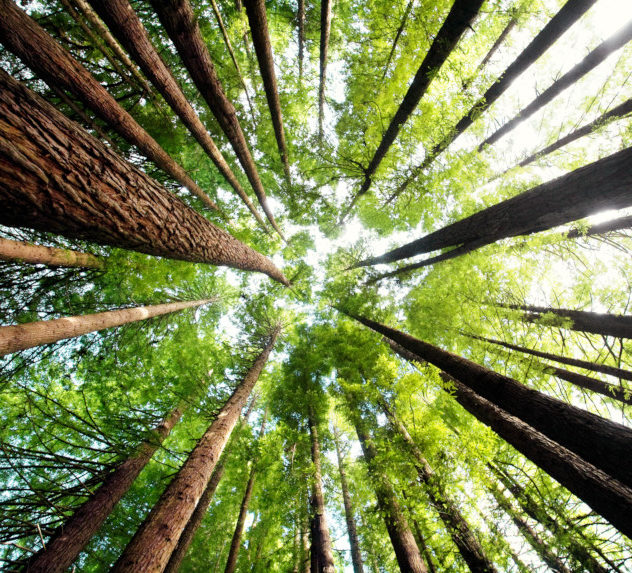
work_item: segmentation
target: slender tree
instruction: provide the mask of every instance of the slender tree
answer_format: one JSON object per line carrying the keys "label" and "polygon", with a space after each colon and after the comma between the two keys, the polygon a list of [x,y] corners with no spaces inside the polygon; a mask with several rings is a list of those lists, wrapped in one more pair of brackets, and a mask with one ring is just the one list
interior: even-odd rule
{"label": "slender tree", "polygon": [[12,227],[26,227],[170,258],[230,266],[247,270],[258,270],[285,284],[287,280],[268,259],[239,241],[198,214],[144,173],[125,161],[39,97],[0,70],[0,119],[6,127],[0,133],[0,223]]}
{"label": "slender tree", "polygon": [[411,12],[414,5],[415,0],[409,0],[408,4],[407,4],[399,26],[395,35],[384,69],[381,79],[381,82],[383,82],[385,78],[389,68],[400,38],[406,25]]}
{"label": "slender tree", "polygon": [[65,249],[35,245],[21,241],[7,239],[0,237],[0,260],[17,262],[31,264],[41,264],[53,267],[74,267],[90,269],[103,269],[105,266],[105,260],[94,255],[69,249]]}
{"label": "slender tree", "polygon": [[299,75],[299,81],[302,81],[303,74],[304,60],[305,31],[305,0],[298,0],[298,9],[297,13],[298,29],[298,53]]}
{"label": "slender tree", "polygon": [[326,84],[326,74],[332,14],[332,0],[321,0],[320,35],[320,53],[319,57],[320,69],[318,99],[318,130],[319,140],[322,140],[324,133],[323,122],[324,124],[324,112]]}

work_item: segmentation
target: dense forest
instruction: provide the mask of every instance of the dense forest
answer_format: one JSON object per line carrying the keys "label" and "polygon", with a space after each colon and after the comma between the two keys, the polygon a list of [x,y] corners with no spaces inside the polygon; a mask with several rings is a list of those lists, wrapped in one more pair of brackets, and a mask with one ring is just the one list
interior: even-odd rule
{"label": "dense forest", "polygon": [[0,569],[12,572],[295,572],[632,572],[632,6],[628,0],[26,0],[0,0]]}

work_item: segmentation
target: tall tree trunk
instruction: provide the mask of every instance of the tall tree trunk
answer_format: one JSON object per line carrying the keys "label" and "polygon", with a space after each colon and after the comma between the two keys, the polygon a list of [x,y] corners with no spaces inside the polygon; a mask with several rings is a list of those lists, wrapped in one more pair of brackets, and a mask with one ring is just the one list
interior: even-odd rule
{"label": "tall tree trunk", "polygon": [[265,224],[223,156],[179,86],[173,75],[154,46],[144,26],[127,0],[89,0],[94,8],[159,91],[212,161],[224,178],[240,197],[265,230]]}
{"label": "tall tree trunk", "polygon": [[298,27],[298,53],[299,75],[299,81],[302,81],[303,73],[304,55],[305,33],[305,0],[298,0],[298,9],[297,13]]}
{"label": "tall tree trunk", "polygon": [[243,408],[265,365],[279,333],[277,326],[271,333],[265,346],[231,396],[220,410],[217,417],[206,431],[123,552],[112,570],[116,572],[134,572],[161,571],[165,568],[182,533],[195,509]]}
{"label": "tall tree trunk", "polygon": [[310,503],[312,512],[310,525],[311,537],[311,573],[335,573],[335,567],[331,542],[325,512],[324,496],[322,489],[322,479],[320,455],[320,444],[316,418],[313,407],[309,404],[308,418],[311,440],[311,452],[314,471]]}
{"label": "tall tree trunk", "polygon": [[595,4],[596,0],[568,0],[558,12],[494,83],[450,132],[437,144],[429,150],[421,164],[413,169],[411,173],[390,197],[389,203],[405,190],[407,186],[443,152],[452,143],[509,88],[512,83],[516,79],[547,50],[586,12]]}
{"label": "tall tree trunk", "polygon": [[511,120],[497,130],[478,146],[479,153],[487,145],[492,145],[507,133],[513,129],[520,123],[535,113],[605,60],[611,54],[629,42],[632,38],[632,23],[628,23],[614,35],[592,51],[580,62],[540,94]]}
{"label": "tall tree trunk", "polygon": [[406,25],[414,4],[415,0],[409,0],[403,14],[402,19],[398,28],[389,53],[381,78],[380,82],[383,82],[385,78],[389,68],[397,46],[402,33]]}
{"label": "tall tree trunk", "polygon": [[441,480],[438,478],[403,424],[384,400],[380,400],[380,405],[396,432],[401,436],[414,460],[414,464],[429,500],[441,518],[453,541],[472,573],[490,573],[497,572],[492,562],[486,555],[482,547],[465,519],[453,501],[447,496]]}
{"label": "tall tree trunk", "polygon": [[414,532],[414,537],[416,542],[418,546],[421,550],[424,556],[428,569],[429,573],[436,573],[436,568],[430,551],[428,547],[424,537],[421,531],[419,524],[415,518],[410,518],[413,524]]}
{"label": "tall tree trunk", "polygon": [[0,326],[0,356],[78,336],[178,311],[189,308],[195,308],[213,301],[214,299],[177,302],[142,307],[128,308],[92,314],[6,326]]}
{"label": "tall tree trunk", "polygon": [[352,564],[355,573],[363,573],[363,566],[353,508],[346,473],[344,466],[344,460],[340,446],[340,437],[337,428],[334,428],[334,442],[336,450],[339,471],[342,491],[345,516],[351,551]]}
{"label": "tall tree trunk", "polygon": [[133,454],[114,469],[94,492],[64,524],[59,527],[43,549],[32,556],[26,563],[27,571],[35,573],[59,573],[68,569],[98,530],[120,500],[127,492],[141,471],[147,464],[180,418],[185,408],[184,403],[177,407],[154,429],[150,438],[141,444]]}
{"label": "tall tree trunk", "polygon": [[627,486],[632,485],[632,457],[628,455],[632,444],[632,429],[626,427],[526,387],[518,382],[461,357],[429,344],[404,333],[363,317],[353,316],[359,322],[396,342],[420,358],[434,365],[467,386],[482,397],[528,424]]}
{"label": "tall tree trunk", "polygon": [[72,93],[130,143],[137,146],[141,152],[202,201],[207,207],[218,210],[217,206],[208,196],[189,176],[182,167],[169,156],[159,145],[116,101],[98,81],[42,28],[11,0],[0,0],[0,8],[2,15],[0,22],[0,42],[29,66],[34,72],[48,83],[56,85]]}
{"label": "tall tree trunk", "polygon": [[319,57],[320,69],[318,99],[318,132],[319,140],[322,141],[324,134],[324,127],[323,129],[326,83],[326,73],[332,13],[332,0],[321,0],[320,35],[320,52]]}
{"label": "tall tree trunk", "polygon": [[247,270],[258,270],[285,284],[287,280],[271,261],[209,222],[141,171],[125,161],[31,91],[0,70],[0,207],[0,223],[12,227],[26,227],[169,258],[231,266]]}
{"label": "tall tree trunk", "polygon": [[16,241],[0,237],[0,260],[31,264],[41,264],[53,267],[73,267],[91,269],[105,269],[105,260],[92,254],[65,249],[35,245],[20,241]]}
{"label": "tall tree trunk", "polygon": [[[623,208],[632,205],[632,148],[627,148],[558,178],[535,187],[512,198],[508,199],[382,255],[368,258],[354,265],[358,267],[391,262],[450,246],[475,244],[476,248],[505,238],[535,233],[585,217],[602,210]],[[596,187],[601,192],[595,193]]]}
{"label": "tall tree trunk", "polygon": [[623,216],[600,223],[592,225],[585,229],[579,227],[569,230],[567,234],[567,238],[578,238],[586,236],[604,235],[613,232],[632,228],[632,216]]}
{"label": "tall tree trunk", "polygon": [[188,0],[152,0],[152,6],[157,13],[163,27],[175,46],[194,83],[209,107],[229,141],[244,170],[260,204],[273,228],[282,235],[267,204],[267,197],[243,132],[238,120],[236,110],[225,94],[191,6]]}
{"label": "tall tree trunk", "polygon": [[283,167],[286,180],[290,183],[290,175],[288,155],[277,83],[266,15],[265,0],[244,0],[245,7],[249,22],[254,47],[263,81],[265,93],[272,120],[275,136]]}

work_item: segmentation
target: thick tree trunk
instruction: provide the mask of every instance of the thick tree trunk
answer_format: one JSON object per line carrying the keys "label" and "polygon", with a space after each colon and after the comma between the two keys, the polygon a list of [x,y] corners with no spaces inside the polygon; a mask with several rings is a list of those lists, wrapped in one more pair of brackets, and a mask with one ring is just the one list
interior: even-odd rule
{"label": "thick tree trunk", "polygon": [[400,38],[406,25],[414,4],[415,0],[409,0],[404,12],[402,19],[398,28],[389,53],[380,82],[383,82],[385,78],[389,68]]}
{"label": "thick tree trunk", "polygon": [[182,167],[169,156],[159,145],[116,101],[98,81],[42,28],[31,18],[16,6],[12,0],[0,0],[0,10],[2,14],[0,21],[0,42],[29,66],[34,72],[48,83],[56,85],[72,93],[130,143],[137,146],[141,152],[202,201],[207,207],[218,210],[217,206],[189,176]]}
{"label": "thick tree trunk", "polygon": [[313,408],[310,404],[308,418],[310,428],[312,461],[314,465],[314,473],[310,503],[312,512],[310,525],[311,537],[311,573],[335,573],[335,567],[331,542],[325,512],[324,496],[322,489],[322,479],[320,455],[320,445],[317,424]]}
{"label": "thick tree trunk", "polygon": [[591,52],[579,63],[540,94],[511,120],[505,124],[479,145],[479,153],[487,145],[492,145],[520,123],[541,109],[566,89],[572,85],[605,60],[611,54],[629,42],[632,38],[632,23],[629,23],[610,38],[601,44]]}
{"label": "thick tree trunk", "polygon": [[586,12],[595,4],[596,0],[568,0],[559,11],[496,81],[457,124],[454,129],[437,144],[429,150],[421,164],[413,169],[411,173],[390,198],[389,203],[405,190],[408,185],[425,169],[448,147],[483,113],[506,91],[514,81],[550,47]]}
{"label": "thick tree trunk", "polygon": [[285,284],[287,280],[271,261],[209,222],[141,171],[125,161],[39,97],[0,70],[0,223],[12,227],[26,227],[164,257],[229,266],[246,270],[258,270]]}
{"label": "thick tree trunk", "polygon": [[27,571],[34,573],[61,573],[69,568],[112,511],[115,506],[129,489],[141,471],[147,464],[180,418],[185,407],[181,404],[171,412],[153,431],[151,437],[140,445],[135,453],[113,470],[82,506],[59,528],[47,542],[45,548],[32,556],[26,563]]}
{"label": "thick tree trunk", "polygon": [[268,28],[265,4],[265,0],[245,0],[244,2],[251,30],[252,39],[260,69],[278,148],[287,182],[290,183],[290,174],[287,148],[284,131],[282,115],[272,52]]}
{"label": "thick tree trunk", "polygon": [[166,64],[155,48],[144,26],[127,0],[90,0],[91,4],[162,95],[212,161],[224,178],[240,197],[265,230],[265,224],[223,156],[186,97]]}
{"label": "thick tree trunk", "polygon": [[354,573],[364,573],[363,565],[357,532],[353,507],[349,490],[348,482],[344,465],[344,459],[341,452],[338,430],[334,427],[334,442],[336,451],[342,491],[345,516],[351,551],[352,562]]}
{"label": "thick tree trunk", "polygon": [[463,559],[467,564],[472,573],[492,573],[497,571],[492,562],[486,555],[482,547],[465,519],[455,504],[446,494],[443,485],[402,423],[385,401],[381,400],[380,405],[396,432],[401,436],[414,460],[414,464],[425,490],[432,505],[438,513]]}
{"label": "thick tree trunk", "polygon": [[423,253],[458,245],[466,246],[474,244],[476,248],[505,238],[535,233],[582,218],[603,210],[624,208],[632,205],[632,148],[628,148],[545,183],[481,211],[380,256],[368,258],[354,265],[359,267],[391,262]]}
{"label": "thick tree trunk", "polygon": [[127,308],[99,313],[7,326],[0,326],[0,356],[78,336],[162,315],[200,306],[212,302],[213,299],[177,302],[141,307]]}
{"label": "thick tree trunk", "polygon": [[629,454],[632,443],[632,429],[626,427],[526,387],[518,382],[461,357],[429,344],[404,333],[363,317],[353,316],[358,321],[379,333],[390,338],[420,358],[441,369],[467,386],[482,397],[528,424],[627,486],[632,485],[632,458]]}
{"label": "thick tree trunk", "polygon": [[105,269],[105,260],[92,254],[75,251],[74,250],[34,245],[24,242],[7,239],[0,237],[0,260],[31,264],[41,264],[53,267],[73,267],[91,269]]}
{"label": "thick tree trunk", "polygon": [[191,6],[187,0],[152,0],[152,6],[157,13],[163,27],[175,46],[194,83],[206,102],[232,146],[271,225],[281,235],[280,231],[268,206],[266,194],[233,105],[226,97],[200,30]]}
{"label": "thick tree trunk", "polygon": [[161,571],[165,568],[176,545],[203,493],[225,445],[238,419],[239,415],[254,387],[278,336],[279,329],[275,327],[264,348],[233,393],[173,479],[121,555],[112,570],[116,572],[136,572]]}
{"label": "thick tree trunk", "polygon": [[305,0],[298,0],[298,9],[297,13],[298,27],[298,53],[299,75],[299,81],[302,81],[303,73],[304,55],[305,33]]}
{"label": "thick tree trunk", "polygon": [[318,99],[318,128],[319,140],[322,141],[324,134],[324,112],[326,84],[326,73],[331,25],[332,11],[332,0],[321,0],[320,35],[320,52],[319,57],[320,69]]}

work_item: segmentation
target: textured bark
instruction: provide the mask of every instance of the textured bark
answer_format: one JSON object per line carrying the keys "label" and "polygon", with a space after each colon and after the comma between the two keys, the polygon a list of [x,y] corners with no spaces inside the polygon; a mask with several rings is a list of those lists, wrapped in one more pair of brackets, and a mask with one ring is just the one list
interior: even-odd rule
{"label": "textured bark", "polygon": [[271,261],[209,222],[141,171],[125,161],[39,97],[0,70],[0,223],[12,227],[26,227],[169,258],[223,265],[246,270],[258,270],[285,284],[287,280]]}
{"label": "textured bark", "polygon": [[505,124],[486,139],[479,147],[479,153],[487,145],[492,145],[520,123],[541,109],[566,89],[575,83],[601,63],[614,52],[629,42],[632,38],[632,23],[628,23],[614,35],[592,51],[580,62],[540,94],[511,120]]}
{"label": "textured bark", "polygon": [[141,471],[147,464],[180,418],[186,406],[180,405],[171,412],[154,430],[150,438],[141,444],[133,454],[114,469],[88,499],[79,508],[53,535],[46,543],[46,547],[35,554],[26,562],[26,568],[31,573],[61,573],[69,568],[112,511],[116,505],[127,492]]}
{"label": "textured bark", "polygon": [[54,84],[72,93],[107,123],[126,140],[137,147],[142,153],[195,195],[208,207],[217,210],[217,206],[189,176],[182,167],[169,156],[159,145],[116,101],[98,81],[42,28],[31,18],[16,6],[12,0],[0,0],[0,8],[2,15],[0,22],[0,42],[17,56],[49,84]]}
{"label": "textured bark", "polygon": [[411,519],[413,524],[415,541],[418,545],[423,553],[428,569],[429,573],[436,573],[437,569],[436,568],[430,551],[425,540],[418,523],[415,519]]}
{"label": "textured bark", "polygon": [[320,65],[318,100],[318,126],[319,140],[322,140],[324,133],[324,127],[323,129],[326,82],[326,73],[332,13],[332,0],[321,0],[320,37],[319,66]]}
{"label": "textured bark", "polygon": [[550,47],[587,11],[595,4],[596,0],[568,0],[558,12],[496,81],[457,124],[454,129],[437,144],[429,150],[421,164],[413,169],[411,173],[398,188],[388,201],[392,201],[405,190],[407,186],[465,131],[480,116],[507,90],[514,81]]}
{"label": "textured bark", "polygon": [[383,82],[385,78],[397,46],[401,35],[406,25],[414,4],[415,0],[409,0],[404,12],[402,19],[398,28],[390,50],[389,55],[386,62],[382,76],[380,81]]}
{"label": "textured bark", "polygon": [[78,336],[162,315],[200,306],[209,303],[212,299],[178,302],[141,307],[127,308],[99,313],[7,326],[0,326],[0,356]]}
{"label": "textured bark", "polygon": [[266,15],[265,0],[245,0],[244,2],[249,22],[254,47],[258,62],[274,130],[276,140],[286,179],[289,183],[290,177],[288,155],[277,83]]}
{"label": "textured bark", "polygon": [[304,49],[305,39],[305,0],[298,0],[298,9],[297,13],[298,27],[298,52],[299,74],[299,80],[302,80],[303,74]]}
{"label": "textured bark", "polygon": [[152,5],[159,16],[160,22],[174,44],[195,85],[203,97],[230,143],[247,176],[260,204],[273,228],[282,236],[267,203],[267,197],[233,105],[226,96],[203,38],[191,6],[187,0],[152,0]]}
{"label": "textured bark", "polygon": [[476,248],[505,238],[535,233],[582,218],[603,210],[624,208],[632,205],[632,148],[627,148],[551,181],[535,187],[512,198],[508,199],[380,256],[368,258],[353,266],[358,267],[391,262],[423,253],[458,245],[466,246],[474,244]]}
{"label": "textured bark", "polygon": [[278,327],[271,334],[267,343],[231,396],[220,410],[217,417],[206,431],[123,552],[111,571],[118,572],[131,572],[146,573],[152,571],[161,571],[165,568],[178,541],[197,505],[244,406],[255,385],[273,347],[279,332]]}
{"label": "textured bark", "polygon": [[322,477],[320,455],[320,444],[316,418],[312,407],[310,404],[308,418],[311,440],[311,453],[314,466],[314,472],[310,502],[312,515],[310,524],[311,538],[311,573],[335,573],[335,567],[331,542],[325,512],[324,496],[322,489]]}
{"label": "textured bark", "polygon": [[497,571],[492,562],[486,555],[480,543],[456,505],[447,495],[441,481],[436,475],[405,427],[385,401],[381,400],[379,404],[395,430],[402,438],[414,460],[414,464],[427,495],[432,505],[439,515],[461,555],[472,573],[491,573]]}
{"label": "textured bark", "polygon": [[352,562],[354,573],[363,573],[363,566],[353,508],[346,473],[344,466],[344,459],[341,452],[338,431],[334,427],[334,442],[336,451],[342,491],[345,516],[351,551]]}
{"label": "textured bark", "polygon": [[521,420],[627,486],[632,485],[632,458],[629,454],[632,443],[632,429],[603,418],[529,388],[516,381],[463,358],[422,341],[404,333],[363,317],[353,316],[356,320],[398,343],[417,356],[439,368],[466,385],[477,394]]}
{"label": "textured bark", "polygon": [[0,260],[31,264],[41,264],[53,267],[73,267],[93,269],[103,269],[105,266],[105,260],[92,254],[66,249],[34,245],[24,242],[7,239],[0,237]]}
{"label": "textured bark", "polygon": [[144,26],[127,0],[90,0],[91,4],[165,99],[212,161],[224,178],[239,196],[265,230],[265,224],[223,156],[191,105],[171,72],[154,46]]}

